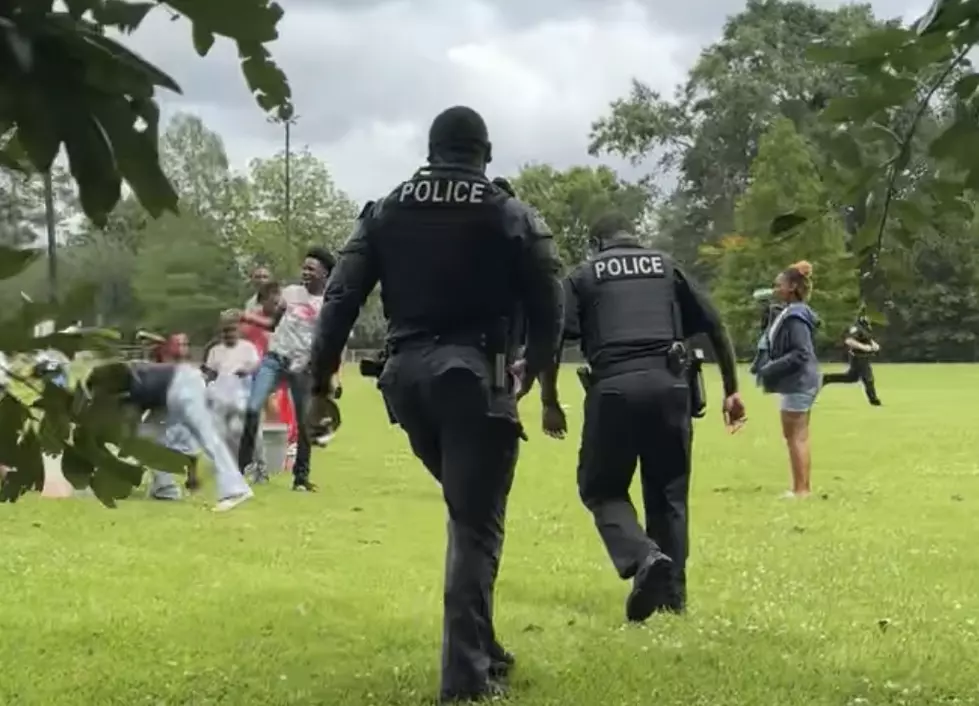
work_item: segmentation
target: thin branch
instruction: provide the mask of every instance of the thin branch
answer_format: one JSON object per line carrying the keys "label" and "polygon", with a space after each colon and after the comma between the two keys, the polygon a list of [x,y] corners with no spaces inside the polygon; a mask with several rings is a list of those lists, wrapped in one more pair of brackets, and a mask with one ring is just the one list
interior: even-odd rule
{"label": "thin branch", "polygon": [[972,42],[962,49],[932,84],[918,107],[906,132],[901,143],[901,147],[890,168],[890,174],[877,235],[874,257],[868,276],[876,269],[882,249],[882,243],[891,205],[896,191],[896,183],[899,176],[902,171],[899,167],[911,150],[913,138],[921,119],[929,107],[930,101],[938,90],[942,87],[949,76],[965,59],[977,42]]}

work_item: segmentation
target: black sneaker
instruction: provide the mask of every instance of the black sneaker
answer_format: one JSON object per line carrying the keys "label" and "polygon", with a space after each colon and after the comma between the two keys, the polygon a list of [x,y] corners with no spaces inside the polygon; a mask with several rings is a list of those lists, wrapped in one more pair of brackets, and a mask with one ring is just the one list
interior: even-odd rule
{"label": "black sneaker", "polygon": [[292,490],[299,492],[315,492],[317,488],[311,481],[307,480],[295,480],[293,484]]}
{"label": "black sneaker", "polygon": [[489,669],[489,675],[492,680],[506,680],[509,676],[515,664],[515,656],[499,646],[495,646],[490,652],[491,663]]}
{"label": "black sneaker", "polygon": [[466,693],[442,693],[436,703],[440,705],[474,703],[494,702],[506,698],[509,692],[508,688],[501,683],[491,680],[484,689],[476,692]]}
{"label": "black sneaker", "polygon": [[870,400],[870,404],[877,407],[882,406],[882,404],[881,400],[877,399],[872,399],[874,400]]}
{"label": "black sneaker", "polygon": [[633,587],[626,601],[626,616],[630,622],[643,622],[654,613],[669,609],[674,602],[671,587],[673,563],[669,557],[660,552],[655,552],[648,557],[639,568],[635,577]]}

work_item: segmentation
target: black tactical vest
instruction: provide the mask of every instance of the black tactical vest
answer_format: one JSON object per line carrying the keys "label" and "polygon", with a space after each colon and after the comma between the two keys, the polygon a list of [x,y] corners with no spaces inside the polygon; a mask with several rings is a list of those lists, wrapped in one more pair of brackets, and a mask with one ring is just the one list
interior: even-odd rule
{"label": "black tactical vest", "polygon": [[508,234],[504,205],[509,196],[478,172],[462,168],[433,168],[423,170],[401,185],[385,199],[371,227],[370,237],[381,264],[383,306],[392,327],[408,327],[434,334],[444,334],[493,325],[512,314],[516,300],[515,264],[520,242]]}
{"label": "black tactical vest", "polygon": [[603,250],[580,266],[574,275],[581,319],[582,348],[592,368],[600,368],[627,357],[665,352],[673,341],[682,339],[674,291],[673,263],[668,257],[658,252],[637,246],[622,245]]}

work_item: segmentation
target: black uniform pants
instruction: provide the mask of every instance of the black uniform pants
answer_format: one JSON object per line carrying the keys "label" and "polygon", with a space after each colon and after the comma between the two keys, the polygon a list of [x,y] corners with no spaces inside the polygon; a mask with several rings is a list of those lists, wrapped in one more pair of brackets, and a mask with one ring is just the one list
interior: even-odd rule
{"label": "black uniform pants", "polygon": [[448,513],[441,679],[442,698],[480,696],[490,688],[490,668],[503,657],[503,649],[497,641],[493,623],[494,588],[502,554],[506,505],[516,466],[520,431],[513,395],[491,390],[491,376],[487,356],[474,347],[429,345],[393,354],[378,382],[388,406],[407,435],[413,451],[441,486]]}
{"label": "black uniform pants", "polygon": [[[624,579],[632,578],[645,558],[658,549],[674,561],[673,589],[679,604],[685,603],[686,589],[685,563],[688,553],[688,502],[692,432],[689,391],[686,380],[666,369],[665,358],[661,368],[606,377],[593,384],[586,396],[581,448],[579,453],[578,482],[580,498],[594,516],[595,523],[617,572]],[[640,524],[629,493],[638,459],[645,514],[645,532]]]}
{"label": "black uniform pants", "polygon": [[878,399],[871,362],[868,358],[859,356],[851,356],[848,368],[844,373],[826,374],[823,378],[823,384],[850,384],[860,381],[863,385],[868,401],[874,402]]}

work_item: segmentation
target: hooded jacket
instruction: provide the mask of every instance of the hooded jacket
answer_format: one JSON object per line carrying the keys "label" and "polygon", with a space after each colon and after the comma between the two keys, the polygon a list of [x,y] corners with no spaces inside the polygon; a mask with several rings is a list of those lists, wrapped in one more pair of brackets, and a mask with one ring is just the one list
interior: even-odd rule
{"label": "hooded jacket", "polygon": [[821,377],[813,343],[814,332],[820,323],[817,314],[806,304],[799,302],[788,305],[775,319],[759,340],[757,353],[752,368],[758,382],[766,392],[785,394],[815,390],[820,386]]}

